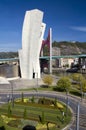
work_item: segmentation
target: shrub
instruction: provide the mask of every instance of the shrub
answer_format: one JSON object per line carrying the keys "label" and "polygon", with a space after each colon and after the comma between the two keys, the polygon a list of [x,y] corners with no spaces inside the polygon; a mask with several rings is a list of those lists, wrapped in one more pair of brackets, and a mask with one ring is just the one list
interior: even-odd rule
{"label": "shrub", "polygon": [[24,95],[22,91],[21,97],[21,101],[24,102]]}
{"label": "shrub", "polygon": [[31,101],[33,104],[35,101],[35,100],[34,96],[32,96]]}
{"label": "shrub", "polygon": [[74,73],[76,74],[72,74],[71,77],[74,82],[75,80],[77,84],[78,83],[83,80],[84,77],[80,74]]}
{"label": "shrub", "polygon": [[46,123],[45,122],[45,118],[44,111],[42,111],[42,124]]}
{"label": "shrub", "polygon": [[16,119],[17,120],[12,120],[7,123],[8,126],[9,124],[9,126],[18,128],[18,125],[22,122],[20,120]]}
{"label": "shrub", "polygon": [[54,106],[57,107],[57,99],[55,98],[54,102]]}
{"label": "shrub", "polygon": [[56,103],[58,104],[56,104],[59,109],[63,109],[64,108],[62,104],[58,102]]}
{"label": "shrub", "polygon": [[52,104],[52,100],[48,99],[47,99],[43,97],[44,98],[40,98],[38,101],[39,104],[50,105]]}
{"label": "shrub", "polygon": [[[23,100],[21,100],[21,98],[18,98],[15,100],[15,103],[20,103],[21,101],[22,103],[28,103],[29,100],[29,98],[26,97],[26,98],[23,98]],[[23,101],[23,102],[22,101]]]}
{"label": "shrub", "polygon": [[11,117],[12,113],[12,111],[10,105],[8,103],[8,117]]}
{"label": "shrub", "polygon": [[25,107],[23,115],[24,120],[26,117],[27,119],[27,111]]}
{"label": "shrub", "polygon": [[4,123],[5,122],[7,125],[9,121],[10,122],[12,120],[16,120],[16,118],[11,118],[13,117],[9,118],[8,116],[2,115],[1,116],[1,117]]}
{"label": "shrub", "polygon": [[48,85],[48,86],[52,84],[53,80],[52,76],[48,75],[43,78],[43,82]]}
{"label": "shrub", "polygon": [[59,79],[57,83],[57,87],[61,88],[62,89],[67,92],[68,92],[71,86],[71,82],[69,78],[67,77],[63,77]]}

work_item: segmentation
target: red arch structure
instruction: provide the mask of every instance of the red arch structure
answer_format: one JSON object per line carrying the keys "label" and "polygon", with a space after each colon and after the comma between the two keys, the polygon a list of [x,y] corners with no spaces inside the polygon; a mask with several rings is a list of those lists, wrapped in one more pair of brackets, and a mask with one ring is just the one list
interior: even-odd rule
{"label": "red arch structure", "polygon": [[48,34],[48,35],[45,41],[44,39],[42,42],[42,45],[40,53],[41,53],[46,45],[48,48],[49,53],[48,57],[50,54],[50,28]]}

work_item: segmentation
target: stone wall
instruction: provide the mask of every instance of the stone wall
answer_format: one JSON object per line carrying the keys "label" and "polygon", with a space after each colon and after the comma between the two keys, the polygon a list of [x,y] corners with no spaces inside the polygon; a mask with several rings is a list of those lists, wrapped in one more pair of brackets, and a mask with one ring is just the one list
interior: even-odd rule
{"label": "stone wall", "polygon": [[8,78],[17,77],[19,76],[19,68],[17,64],[13,64],[11,65],[7,64],[4,64],[0,65],[0,77],[4,77]]}

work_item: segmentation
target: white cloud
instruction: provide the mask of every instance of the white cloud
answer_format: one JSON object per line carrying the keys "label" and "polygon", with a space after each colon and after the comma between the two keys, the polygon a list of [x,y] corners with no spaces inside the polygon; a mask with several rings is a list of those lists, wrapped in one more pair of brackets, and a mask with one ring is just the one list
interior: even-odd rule
{"label": "white cloud", "polygon": [[71,26],[73,27],[69,27],[73,30],[79,31],[86,32],[86,26]]}

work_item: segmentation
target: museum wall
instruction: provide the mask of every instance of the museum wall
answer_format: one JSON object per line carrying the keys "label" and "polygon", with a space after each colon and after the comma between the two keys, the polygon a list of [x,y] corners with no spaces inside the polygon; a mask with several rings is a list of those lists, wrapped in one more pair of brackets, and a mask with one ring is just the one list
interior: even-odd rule
{"label": "museum wall", "polygon": [[8,78],[17,77],[19,76],[19,66],[16,64],[11,64],[13,65],[7,64],[4,64],[0,65],[0,77],[4,77]]}

